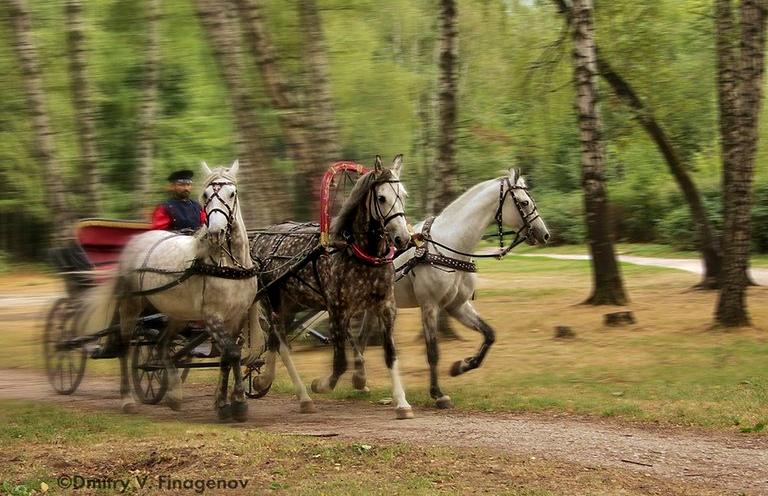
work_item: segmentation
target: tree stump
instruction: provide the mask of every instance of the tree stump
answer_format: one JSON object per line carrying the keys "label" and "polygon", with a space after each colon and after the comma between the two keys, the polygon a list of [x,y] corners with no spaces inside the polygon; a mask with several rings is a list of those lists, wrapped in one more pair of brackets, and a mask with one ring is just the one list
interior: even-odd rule
{"label": "tree stump", "polygon": [[636,322],[633,313],[630,311],[623,311],[610,313],[604,315],[604,321],[605,325],[615,327],[629,324],[633,324]]}
{"label": "tree stump", "polygon": [[575,333],[570,327],[566,326],[556,326],[554,336],[555,339],[570,339],[575,338]]}

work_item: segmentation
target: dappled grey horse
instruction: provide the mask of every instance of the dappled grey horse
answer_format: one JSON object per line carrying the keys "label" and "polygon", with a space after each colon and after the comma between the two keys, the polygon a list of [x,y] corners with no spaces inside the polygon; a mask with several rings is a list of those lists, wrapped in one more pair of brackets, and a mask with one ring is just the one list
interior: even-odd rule
{"label": "dappled grey horse", "polygon": [[[374,169],[358,179],[331,226],[329,250],[319,245],[320,231],[316,224],[283,223],[258,231],[252,246],[252,256],[263,264],[260,279],[263,285],[269,285],[301,261],[303,266],[267,291],[273,314],[265,372],[256,378],[257,388],[269,386],[274,378],[275,356],[279,352],[284,362],[290,358],[283,336],[300,310],[327,310],[329,315],[330,335],[334,350],[332,374],[312,381],[312,389],[316,392],[328,392],[334,389],[340,376],[347,370],[345,347],[352,317],[366,310],[382,321],[386,365],[390,371],[397,418],[412,418],[412,410],[406,399],[400,378],[398,363],[392,332],[396,313],[394,290],[394,271],[392,263],[395,247],[403,248],[411,237],[404,215],[404,200],[406,193],[400,181],[402,156],[398,155],[390,169],[384,169],[378,156]],[[313,411],[312,402],[289,361],[287,365],[302,405],[302,411]]]}

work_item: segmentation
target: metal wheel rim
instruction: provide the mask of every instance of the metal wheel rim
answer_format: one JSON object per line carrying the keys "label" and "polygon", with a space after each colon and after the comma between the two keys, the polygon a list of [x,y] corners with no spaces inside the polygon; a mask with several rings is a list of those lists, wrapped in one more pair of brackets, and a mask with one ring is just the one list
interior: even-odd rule
{"label": "metal wheel rim", "polygon": [[44,356],[48,381],[59,394],[69,395],[73,393],[78,387],[83,378],[87,355],[85,347],[62,349],[57,350],[56,345],[78,336],[77,331],[74,327],[75,322],[76,310],[70,298],[61,298],[55,302],[48,315],[45,326],[43,340]]}
{"label": "metal wheel rim", "polygon": [[147,404],[156,404],[160,402],[165,395],[168,385],[167,371],[164,367],[158,369],[146,370],[141,367],[154,362],[162,365],[161,350],[159,343],[146,341],[141,340],[134,347],[132,355],[132,375],[134,390],[142,403]]}

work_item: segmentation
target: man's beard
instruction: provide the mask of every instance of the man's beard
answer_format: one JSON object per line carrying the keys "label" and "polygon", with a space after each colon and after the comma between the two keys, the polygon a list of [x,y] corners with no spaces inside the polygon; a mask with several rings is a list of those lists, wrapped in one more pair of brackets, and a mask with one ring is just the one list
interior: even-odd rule
{"label": "man's beard", "polygon": [[190,195],[190,192],[188,191],[179,191],[174,193],[177,199],[185,200],[189,199]]}

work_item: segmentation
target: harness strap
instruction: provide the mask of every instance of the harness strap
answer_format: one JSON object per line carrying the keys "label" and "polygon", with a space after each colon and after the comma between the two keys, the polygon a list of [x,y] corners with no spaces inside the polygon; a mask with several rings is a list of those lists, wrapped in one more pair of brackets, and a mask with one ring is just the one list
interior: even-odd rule
{"label": "harness strap", "polygon": [[421,245],[415,251],[414,256],[398,269],[399,274],[396,279],[397,281],[406,275],[418,264],[425,263],[435,266],[440,266],[464,272],[477,272],[477,265],[472,261],[464,261],[438,254],[430,253],[427,245],[422,243],[426,242],[436,243],[431,240],[430,231],[436,216],[429,216],[425,221],[420,232],[415,238]]}

